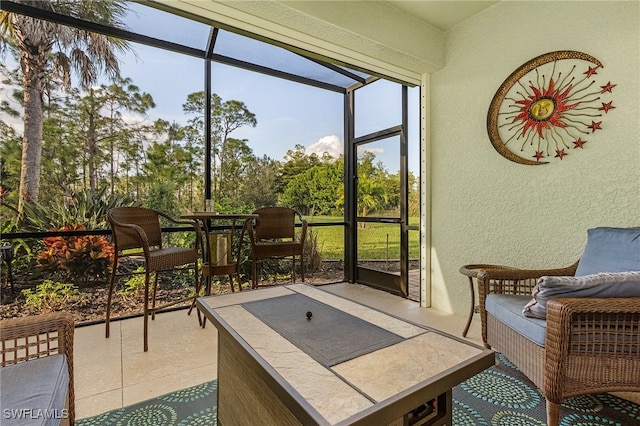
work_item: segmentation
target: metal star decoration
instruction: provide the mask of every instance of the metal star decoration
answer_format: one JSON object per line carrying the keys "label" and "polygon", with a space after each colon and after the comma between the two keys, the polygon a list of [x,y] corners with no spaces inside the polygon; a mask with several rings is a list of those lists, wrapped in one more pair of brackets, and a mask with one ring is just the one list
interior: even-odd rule
{"label": "metal star decoration", "polygon": [[[558,51],[541,55],[525,63],[510,75],[497,91],[490,105],[487,120],[488,133],[492,144],[499,154],[510,160],[521,164],[536,165],[545,164],[552,159],[563,160],[571,146],[583,149],[586,142],[582,137],[593,134],[598,130],[603,130],[601,118],[615,107],[612,100],[602,98],[612,93],[617,84],[609,82],[602,85],[597,84],[596,79],[603,66],[599,60],[585,53],[573,51]],[[531,151],[530,156],[522,156],[527,151]]]}

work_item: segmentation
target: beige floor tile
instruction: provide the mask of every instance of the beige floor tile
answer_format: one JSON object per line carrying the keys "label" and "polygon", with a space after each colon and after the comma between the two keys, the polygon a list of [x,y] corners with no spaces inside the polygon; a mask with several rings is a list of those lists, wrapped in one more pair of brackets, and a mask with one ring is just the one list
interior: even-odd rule
{"label": "beige floor tile", "polygon": [[217,368],[215,363],[198,368],[184,371],[177,370],[175,373],[167,375],[161,378],[140,383],[123,388],[123,406],[125,406],[160,396],[175,391],[179,389],[183,389],[216,379],[217,375]]}
{"label": "beige floor tile", "polygon": [[143,318],[128,319],[122,326],[122,349],[123,353],[122,366],[123,384],[125,388],[144,382],[162,379],[180,370],[196,368],[210,364],[217,353],[217,336],[215,328],[210,325],[204,329],[199,326],[196,313],[188,316],[184,310],[158,314],[155,320],[149,322],[149,348],[148,352],[143,352]]}
{"label": "beige floor tile", "polygon": [[120,326],[121,322],[117,321],[111,325],[110,339],[105,339],[105,325],[101,324],[79,327],[75,328],[74,345],[74,381],[76,398],[81,399],[114,390],[119,390],[123,387],[122,378],[121,339]]}
{"label": "beige floor tile", "polygon": [[83,398],[77,398],[75,408],[76,414],[76,418],[80,419],[97,415],[123,406],[122,401],[122,388],[119,389],[93,395]]}

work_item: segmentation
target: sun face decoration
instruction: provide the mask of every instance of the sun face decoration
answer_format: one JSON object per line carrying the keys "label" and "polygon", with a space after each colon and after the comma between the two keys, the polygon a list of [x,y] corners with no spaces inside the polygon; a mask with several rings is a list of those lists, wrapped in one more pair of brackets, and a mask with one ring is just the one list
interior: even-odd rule
{"label": "sun face decoration", "polygon": [[570,51],[558,51],[542,55],[524,64],[508,77],[496,93],[491,103],[487,119],[488,132],[492,145],[501,155],[510,160],[521,164],[538,165],[547,163],[546,159],[563,159],[572,150],[583,149],[591,134],[603,129],[601,117],[615,107],[612,101],[604,102],[602,96],[611,92],[616,85],[609,82],[601,86],[597,85],[594,76],[602,65],[596,58],[580,52]]}

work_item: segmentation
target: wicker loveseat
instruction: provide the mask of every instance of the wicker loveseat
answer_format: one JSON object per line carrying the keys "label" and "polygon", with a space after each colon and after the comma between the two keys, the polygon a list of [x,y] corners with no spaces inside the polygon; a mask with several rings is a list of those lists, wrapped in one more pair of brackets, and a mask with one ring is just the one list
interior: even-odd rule
{"label": "wicker loveseat", "polygon": [[2,415],[1,425],[73,425],[75,416],[74,402],[73,358],[74,318],[68,313],[52,313],[28,317],[0,321],[0,353],[1,357],[0,380],[0,403]]}
{"label": "wicker loveseat", "polygon": [[[596,228],[589,230],[587,245],[579,262],[565,268],[536,270],[528,270],[497,266],[480,270],[477,275],[483,340],[485,345],[503,354],[523,371],[541,391],[546,398],[548,426],[559,425],[561,403],[565,398],[578,395],[613,391],[640,392],[640,272],[627,272],[640,270],[640,228]],[[552,296],[546,302],[546,318],[533,318],[526,315],[530,307],[539,309],[543,291],[551,291]],[[608,294],[623,289],[625,293]]]}

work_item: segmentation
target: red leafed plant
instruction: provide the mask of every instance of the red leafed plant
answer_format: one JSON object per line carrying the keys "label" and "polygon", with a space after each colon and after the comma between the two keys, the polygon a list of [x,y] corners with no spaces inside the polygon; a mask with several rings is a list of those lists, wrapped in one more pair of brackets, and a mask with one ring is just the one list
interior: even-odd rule
{"label": "red leafed plant", "polygon": [[[57,272],[68,279],[85,281],[106,278],[110,272],[114,258],[114,247],[105,236],[88,235],[84,236],[60,236],[43,238],[45,248],[38,254],[37,263],[41,270],[48,272]],[[59,231],[81,231],[86,230],[85,226],[80,224],[63,226]]]}

